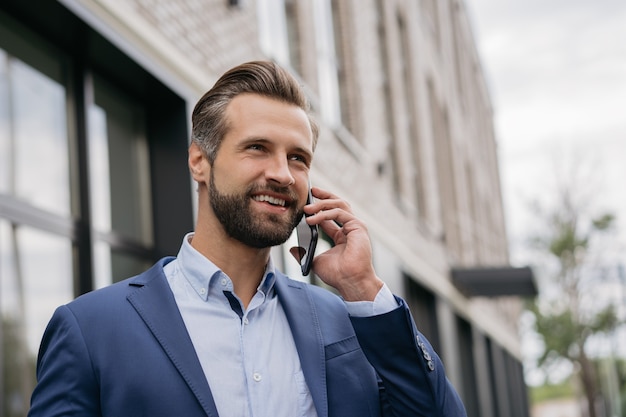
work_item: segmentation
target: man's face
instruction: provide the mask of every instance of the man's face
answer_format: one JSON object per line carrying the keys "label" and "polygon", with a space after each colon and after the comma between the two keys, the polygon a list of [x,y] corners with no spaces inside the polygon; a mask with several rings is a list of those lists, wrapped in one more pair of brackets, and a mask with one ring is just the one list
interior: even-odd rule
{"label": "man's face", "polygon": [[234,98],[227,108],[228,131],[218,151],[216,159],[210,168],[208,189],[210,204],[216,218],[229,236],[251,247],[262,248],[278,245],[286,241],[301,217],[308,190],[308,177],[312,156],[312,134],[306,113],[296,106],[253,94],[245,94]]}

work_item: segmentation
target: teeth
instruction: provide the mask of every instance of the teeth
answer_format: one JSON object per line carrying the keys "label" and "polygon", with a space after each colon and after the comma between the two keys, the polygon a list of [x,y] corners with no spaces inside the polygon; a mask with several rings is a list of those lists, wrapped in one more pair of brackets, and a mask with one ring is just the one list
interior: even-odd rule
{"label": "teeth", "polygon": [[286,205],[286,201],[281,199],[276,198],[266,195],[258,195],[253,197],[255,201],[263,202],[267,202],[273,205],[279,205],[284,207]]}

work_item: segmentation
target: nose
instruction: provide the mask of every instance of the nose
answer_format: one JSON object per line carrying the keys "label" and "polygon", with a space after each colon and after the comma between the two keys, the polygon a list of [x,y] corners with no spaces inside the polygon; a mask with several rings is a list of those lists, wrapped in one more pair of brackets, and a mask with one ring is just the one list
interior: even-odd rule
{"label": "nose", "polygon": [[290,169],[289,162],[285,155],[280,155],[268,161],[268,165],[266,168],[266,178],[268,182],[272,182],[280,186],[287,186],[291,185],[295,183],[295,179]]}

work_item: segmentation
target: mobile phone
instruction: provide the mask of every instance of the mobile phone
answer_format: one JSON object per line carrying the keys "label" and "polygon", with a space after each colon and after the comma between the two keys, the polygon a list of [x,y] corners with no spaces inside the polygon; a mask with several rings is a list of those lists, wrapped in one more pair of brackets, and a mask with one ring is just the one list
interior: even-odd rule
{"label": "mobile phone", "polygon": [[[300,266],[301,266],[302,275],[307,276],[310,272],[319,234],[317,225],[308,225],[306,222],[306,217],[310,215],[305,214],[299,223],[296,227],[297,240]],[[309,191],[306,204],[310,204],[313,198],[309,187]]]}

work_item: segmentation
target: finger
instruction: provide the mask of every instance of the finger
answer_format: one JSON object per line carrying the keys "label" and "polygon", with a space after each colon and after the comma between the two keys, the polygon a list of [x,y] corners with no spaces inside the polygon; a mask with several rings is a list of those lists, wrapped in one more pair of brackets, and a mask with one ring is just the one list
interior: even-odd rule
{"label": "finger", "polygon": [[354,217],[351,214],[340,208],[334,207],[329,207],[317,211],[311,215],[306,218],[307,223],[312,224],[320,224],[325,221],[334,221],[337,223],[342,224],[349,220],[350,217]]}
{"label": "finger", "polygon": [[324,211],[333,209],[337,208],[345,211],[351,214],[352,209],[349,203],[344,200],[338,199],[329,199],[327,200],[319,200],[309,206],[307,212],[314,213],[320,211]]}
{"label": "finger", "polygon": [[335,221],[324,221],[319,224],[319,225],[323,232],[336,242],[337,237],[337,233],[342,233],[342,226],[340,225]]}
{"label": "finger", "polygon": [[321,211],[307,218],[307,222],[310,224],[317,224],[321,226],[326,233],[332,236],[336,232],[340,231],[344,234],[346,234],[353,230],[363,227],[363,224],[351,213],[339,208],[333,208],[333,209]]}
{"label": "finger", "polygon": [[311,187],[311,192],[313,196],[315,199],[322,200],[344,200],[341,198],[337,195],[327,190],[323,189],[319,187]]}
{"label": "finger", "polygon": [[339,197],[332,193],[324,189],[317,187],[312,187],[311,191],[314,197],[320,199],[338,199]]}

